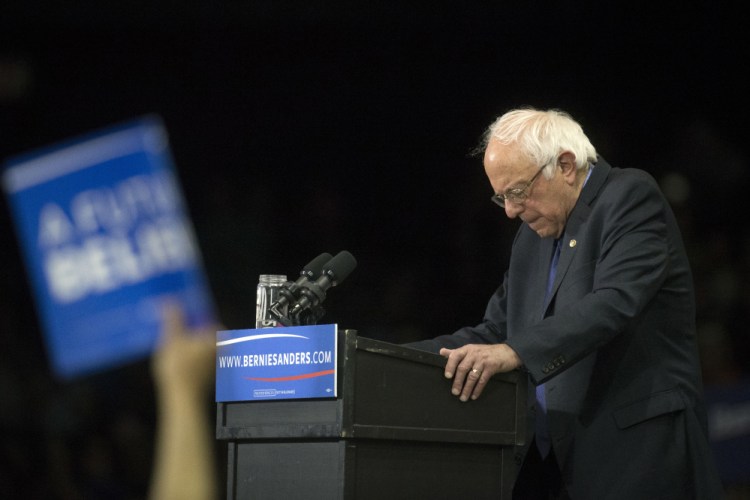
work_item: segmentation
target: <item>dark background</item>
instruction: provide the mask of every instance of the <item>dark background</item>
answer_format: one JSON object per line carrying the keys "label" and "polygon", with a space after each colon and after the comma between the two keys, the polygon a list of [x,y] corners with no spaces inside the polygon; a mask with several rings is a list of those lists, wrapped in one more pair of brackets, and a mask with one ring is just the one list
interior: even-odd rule
{"label": "dark background", "polygon": [[[147,113],[158,113],[166,122],[176,163],[222,321],[227,328],[253,327],[255,288],[260,273],[296,275],[305,263],[323,251],[350,250],[360,265],[341,286],[329,291],[324,321],[359,330],[361,335],[399,342],[440,334],[480,321],[486,302],[501,278],[517,223],[488,201],[491,192],[479,159],[468,155],[495,116],[517,105],[568,110],[582,125],[599,152],[615,166],[645,168],[661,182],[679,216],[696,278],[699,329],[706,384],[726,384],[746,374],[748,301],[747,154],[747,17],[719,3],[676,4],[671,7],[635,3],[589,8],[577,3],[506,2],[206,1],[63,2],[6,0],[0,8],[0,159]],[[1,208],[0,365],[2,445],[0,493],[28,484],[41,497],[50,493],[37,483],[56,473],[55,452],[70,464],[70,491],[91,486],[90,455],[109,457],[113,485],[125,498],[142,496],[148,475],[154,414],[147,362],[71,383],[55,381],[51,374],[6,203]]]}

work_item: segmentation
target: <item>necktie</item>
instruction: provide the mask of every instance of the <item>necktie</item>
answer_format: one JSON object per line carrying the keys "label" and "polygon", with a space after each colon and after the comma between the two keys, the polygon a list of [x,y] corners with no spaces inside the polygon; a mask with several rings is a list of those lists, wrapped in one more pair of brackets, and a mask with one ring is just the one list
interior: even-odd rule
{"label": "necktie", "polygon": [[[541,384],[536,387],[536,406],[535,429],[535,438],[536,444],[542,458],[546,457],[550,451],[551,443],[547,422],[547,414],[545,388],[544,384]],[[560,254],[560,239],[554,241],[554,243],[547,284],[544,302],[545,307],[550,296],[556,273],[556,269]]]}

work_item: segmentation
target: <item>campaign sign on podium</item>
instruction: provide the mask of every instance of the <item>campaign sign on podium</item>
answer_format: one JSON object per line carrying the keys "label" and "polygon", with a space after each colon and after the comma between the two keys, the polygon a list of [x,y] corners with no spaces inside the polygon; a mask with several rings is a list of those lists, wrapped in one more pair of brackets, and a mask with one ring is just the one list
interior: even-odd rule
{"label": "campaign sign on podium", "polygon": [[190,326],[208,325],[214,321],[214,309],[192,228],[173,167],[166,130],[157,115],[142,118],[8,160],[3,176],[3,185],[11,206],[54,373],[66,378],[115,367],[144,357],[154,349],[161,326],[161,306],[166,299],[180,304]]}
{"label": "campaign sign on podium", "polygon": [[320,398],[335,398],[337,394],[336,361],[337,349],[337,324],[221,331],[217,332],[216,375],[216,402]]}

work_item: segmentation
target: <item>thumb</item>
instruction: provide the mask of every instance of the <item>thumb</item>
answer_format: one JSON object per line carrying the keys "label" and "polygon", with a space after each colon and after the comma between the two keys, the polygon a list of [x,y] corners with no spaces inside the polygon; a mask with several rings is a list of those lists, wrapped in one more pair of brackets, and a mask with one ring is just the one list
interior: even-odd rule
{"label": "thumb", "polygon": [[173,301],[166,301],[161,308],[161,315],[162,321],[161,332],[162,342],[165,343],[171,341],[180,336],[181,332],[183,332],[185,328],[185,321],[184,312],[179,304]]}

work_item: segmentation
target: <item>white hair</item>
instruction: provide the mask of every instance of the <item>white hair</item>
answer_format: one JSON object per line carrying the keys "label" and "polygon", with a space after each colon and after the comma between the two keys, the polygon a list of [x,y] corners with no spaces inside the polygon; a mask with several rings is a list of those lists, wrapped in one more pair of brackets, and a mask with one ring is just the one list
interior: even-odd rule
{"label": "white hair", "polygon": [[[596,151],[580,125],[571,116],[564,112],[556,109],[546,110],[539,110],[532,108],[520,108],[508,112],[499,117],[487,128],[482,145],[485,150],[491,138],[498,140],[504,145],[517,144],[523,153],[541,166],[554,160],[563,152],[568,151],[574,153],[577,169],[585,169],[590,162],[595,162],[597,157]],[[550,177],[555,165],[546,169],[545,176]]]}

